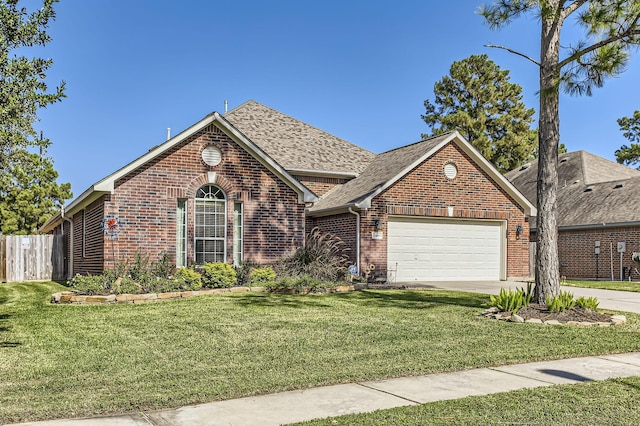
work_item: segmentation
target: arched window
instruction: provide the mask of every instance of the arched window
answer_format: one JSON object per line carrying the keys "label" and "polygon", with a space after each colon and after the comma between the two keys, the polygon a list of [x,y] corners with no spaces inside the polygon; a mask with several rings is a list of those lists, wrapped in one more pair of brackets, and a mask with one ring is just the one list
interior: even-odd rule
{"label": "arched window", "polygon": [[226,198],[224,193],[219,187],[212,185],[204,185],[196,192],[195,207],[195,259],[197,264],[201,264],[213,262],[224,262],[226,259],[225,247],[226,235]]}

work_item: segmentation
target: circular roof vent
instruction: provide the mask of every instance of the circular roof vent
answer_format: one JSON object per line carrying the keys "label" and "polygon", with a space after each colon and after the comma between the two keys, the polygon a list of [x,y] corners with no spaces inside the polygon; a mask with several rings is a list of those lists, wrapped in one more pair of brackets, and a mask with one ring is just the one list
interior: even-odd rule
{"label": "circular roof vent", "polygon": [[449,179],[453,179],[457,176],[458,172],[457,166],[453,163],[446,163],[444,167],[444,172],[445,176]]}
{"label": "circular roof vent", "polygon": [[222,160],[221,151],[215,146],[209,144],[202,152],[202,159],[207,165],[211,166],[215,166],[219,164]]}

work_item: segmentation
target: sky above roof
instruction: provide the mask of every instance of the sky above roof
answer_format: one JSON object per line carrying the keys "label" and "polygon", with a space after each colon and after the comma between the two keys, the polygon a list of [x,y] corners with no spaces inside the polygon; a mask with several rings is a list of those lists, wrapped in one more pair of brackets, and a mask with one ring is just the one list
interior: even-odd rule
{"label": "sky above roof", "polygon": [[[428,1],[420,0],[383,1],[305,0],[237,0],[226,2],[203,0],[112,0],[106,1],[64,0],[56,5],[57,18],[50,26],[51,44],[26,53],[53,58],[54,64],[48,74],[48,84],[54,88],[62,79],[67,82],[67,98],[39,112],[41,120],[35,127],[53,141],[49,152],[60,175],[59,182],[70,182],[75,195],[165,141],[169,127],[173,136],[215,110],[223,114],[226,100],[230,109],[252,99],[377,153],[417,141],[429,129],[419,116],[424,112],[423,100],[434,98],[433,85],[448,73],[451,63],[484,52],[503,69],[510,70],[511,82],[522,85],[525,104],[538,110],[538,70],[531,62],[500,49],[485,48],[487,42],[508,47],[539,58],[539,24],[533,16],[514,21],[509,27],[496,31],[489,29],[476,11],[483,1],[467,0]],[[625,141],[615,120],[640,108],[640,57],[635,53],[625,74],[610,80],[590,97],[561,96],[561,141],[570,151],[585,150],[609,159]],[[573,30],[567,27],[562,45],[569,45]]]}

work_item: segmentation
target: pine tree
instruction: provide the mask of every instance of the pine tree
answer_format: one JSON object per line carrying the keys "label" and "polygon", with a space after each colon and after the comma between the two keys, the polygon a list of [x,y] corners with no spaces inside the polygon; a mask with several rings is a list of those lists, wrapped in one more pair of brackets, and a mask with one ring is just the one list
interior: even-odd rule
{"label": "pine tree", "polygon": [[[561,89],[573,95],[591,94],[593,88],[602,86],[607,78],[623,72],[630,56],[630,51],[640,44],[640,0],[499,0],[488,6],[484,5],[480,12],[491,28],[498,28],[508,25],[513,19],[529,14],[540,22],[541,35],[540,56],[538,60],[504,46],[488,46],[504,49],[528,60],[539,68],[540,105],[539,110],[539,148],[537,204],[537,240],[535,302],[544,303],[546,295],[559,295],[559,274],[557,212],[559,121],[559,94]],[[574,17],[582,29],[584,39],[571,43],[566,40],[561,43],[561,32],[569,17]]]}
{"label": "pine tree", "polygon": [[[503,173],[534,159],[535,148],[537,144],[537,133],[530,128],[535,111],[526,107],[522,100],[522,87],[510,82],[509,71],[503,70],[485,55],[474,55],[452,64],[449,75],[444,77],[434,85],[435,103],[425,99],[424,105],[427,112],[421,117],[431,129],[432,136],[452,130],[457,130],[492,163]],[[423,137],[431,136],[425,133]]]}
{"label": "pine tree", "polygon": [[623,145],[615,152],[616,158],[618,163],[633,166],[637,165],[637,168],[640,169],[640,142],[640,116],[640,111],[636,110],[633,115],[633,117],[623,117],[617,120],[624,137],[628,139],[631,142],[629,146]]}

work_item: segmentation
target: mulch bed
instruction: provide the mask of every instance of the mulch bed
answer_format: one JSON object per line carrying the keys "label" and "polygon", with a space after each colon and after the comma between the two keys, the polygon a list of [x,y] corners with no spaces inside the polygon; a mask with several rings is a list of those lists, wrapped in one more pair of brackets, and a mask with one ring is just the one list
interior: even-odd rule
{"label": "mulch bed", "polygon": [[574,307],[562,312],[550,312],[545,305],[535,304],[529,304],[529,305],[518,310],[516,314],[526,320],[529,319],[539,319],[543,321],[554,320],[564,323],[571,321],[582,322],[610,322],[612,315],[610,314],[598,312],[591,309],[587,309],[579,307]]}

